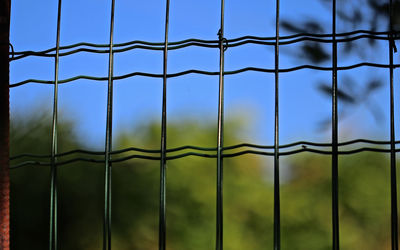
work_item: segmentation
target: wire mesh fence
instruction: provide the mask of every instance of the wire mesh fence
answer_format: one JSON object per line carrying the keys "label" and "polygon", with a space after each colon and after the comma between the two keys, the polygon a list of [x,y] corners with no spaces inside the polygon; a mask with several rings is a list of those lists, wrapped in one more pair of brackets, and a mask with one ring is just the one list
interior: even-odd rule
{"label": "wire mesh fence", "polygon": [[[78,162],[96,163],[104,167],[103,242],[102,249],[112,249],[111,216],[112,184],[119,181],[112,179],[112,165],[135,159],[151,160],[159,162],[159,210],[158,249],[167,249],[167,221],[166,210],[168,205],[167,188],[167,162],[189,157],[211,158],[216,160],[216,208],[215,249],[222,250],[224,237],[223,182],[224,166],[224,160],[245,155],[257,155],[273,158],[273,187],[274,192],[273,207],[273,249],[281,249],[280,157],[298,154],[304,152],[331,156],[331,215],[332,249],[339,249],[340,222],[339,217],[339,156],[358,154],[362,152],[378,152],[390,154],[391,249],[398,249],[398,223],[396,161],[396,153],[400,150],[396,146],[400,141],[395,140],[395,109],[394,72],[400,65],[394,63],[395,43],[397,35],[393,27],[394,9],[392,1],[388,1],[387,6],[389,27],[388,31],[360,30],[340,33],[336,31],[337,5],[336,0],[330,1],[331,9],[331,33],[299,33],[292,35],[281,36],[280,1],[276,0],[274,4],[275,12],[275,37],[261,37],[248,35],[236,38],[226,38],[224,30],[225,0],[220,1],[220,26],[215,40],[206,40],[195,38],[170,42],[168,38],[169,30],[170,0],[165,2],[164,42],[152,42],[135,40],[124,43],[114,43],[115,0],[111,0],[109,36],[109,44],[99,44],[83,42],[61,47],[60,41],[62,6],[63,1],[59,0],[57,10],[57,27],[55,47],[40,51],[11,51],[10,56],[10,63],[33,57],[45,57],[54,58],[54,80],[30,79],[10,83],[11,90],[27,84],[46,84],[54,86],[51,131],[51,151],[45,155],[27,153],[10,156],[12,172],[35,166],[50,166],[50,184],[49,249],[57,249],[64,243],[58,239],[58,169],[65,165]],[[390,103],[390,140],[355,139],[339,142],[339,118],[338,103],[343,94],[338,87],[338,72],[355,70],[362,67],[387,69],[389,76],[389,100],[384,100]],[[324,143],[309,141],[298,141],[285,144],[280,143],[280,81],[282,75],[291,72],[296,72],[301,70],[322,71],[332,74],[328,90],[331,100],[331,117],[330,121],[331,141]],[[259,72],[274,75],[274,107],[273,144],[265,145],[242,142],[228,147],[224,142],[224,78],[245,72]],[[173,148],[168,146],[167,131],[167,97],[168,81],[174,78],[179,78],[188,75],[203,75],[218,76],[218,111],[216,131],[216,147],[204,147],[196,145],[183,145]],[[113,113],[114,83],[124,79],[129,79],[137,76],[162,79],[161,126],[160,147],[155,149],[131,146],[116,150],[112,146],[113,128]],[[72,83],[81,79],[107,83],[107,100],[104,150],[97,151],[81,149],[59,152],[58,129],[59,85]],[[198,47],[219,51],[219,71],[211,71],[192,69],[172,73],[168,72],[168,52],[189,47]],[[329,46],[331,50],[331,62],[329,66],[306,64],[284,68],[280,67],[280,50],[282,46],[297,44],[303,42],[312,42]],[[362,62],[339,66],[338,47],[363,39],[374,41],[382,41],[388,43],[388,63]],[[274,67],[266,68],[248,66],[234,70],[225,71],[225,57],[226,50],[247,45],[259,45],[274,48]],[[163,52],[162,73],[151,73],[138,71],[119,75],[114,75],[114,56],[138,49]],[[108,76],[79,75],[63,79],[59,78],[60,58],[84,53],[108,55]]]}

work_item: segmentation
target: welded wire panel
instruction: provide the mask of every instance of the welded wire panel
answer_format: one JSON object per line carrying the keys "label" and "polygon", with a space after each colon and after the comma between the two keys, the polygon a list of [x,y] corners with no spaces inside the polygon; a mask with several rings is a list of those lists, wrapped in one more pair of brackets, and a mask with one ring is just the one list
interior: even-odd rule
{"label": "welded wire panel", "polygon": [[[11,156],[12,169],[23,168],[29,166],[50,166],[51,171],[50,200],[50,227],[49,250],[57,249],[57,167],[84,162],[98,163],[104,170],[103,249],[111,249],[111,202],[112,198],[111,185],[112,167],[113,163],[123,163],[135,159],[155,161],[160,163],[159,174],[159,186],[158,249],[167,250],[167,220],[166,216],[167,162],[183,158],[188,159],[195,157],[216,159],[216,213],[215,246],[216,250],[222,250],[224,234],[223,186],[224,160],[228,168],[227,158],[235,158],[247,155],[259,155],[273,160],[273,227],[270,232],[273,236],[273,250],[281,249],[281,214],[280,191],[284,185],[280,185],[280,168],[282,156],[296,155],[306,152],[331,157],[331,177],[327,180],[331,182],[331,195],[326,203],[331,205],[331,220],[328,226],[332,235],[332,249],[340,249],[339,232],[339,211],[343,206],[339,202],[339,171],[338,156],[357,154],[361,152],[378,152],[390,155],[391,219],[391,249],[398,249],[398,223],[396,161],[396,152],[400,151],[397,147],[400,142],[395,140],[395,109],[394,72],[400,65],[394,63],[396,33],[393,28],[394,10],[392,0],[388,0],[390,20],[390,27],[388,31],[355,30],[350,32],[337,33],[337,16],[340,18],[336,0],[328,3],[332,9],[332,32],[319,34],[309,33],[299,33],[287,36],[280,36],[280,0],[275,0],[275,37],[244,36],[228,39],[224,37],[225,0],[221,0],[220,23],[217,39],[207,40],[197,38],[168,42],[170,1],[166,0],[164,42],[154,42],[134,40],[123,43],[113,44],[114,26],[115,0],[111,0],[111,19],[108,45],[83,42],[65,46],[60,45],[61,0],[58,5],[56,47],[38,51],[19,51],[14,53],[11,62],[21,60],[28,57],[55,58],[55,80],[49,79],[24,78],[9,85],[14,88],[28,84],[45,84],[54,85],[51,153],[43,155],[27,153]],[[339,142],[340,87],[338,87],[338,72],[351,72],[360,67],[375,69],[380,68],[389,70],[390,98],[390,140],[382,140],[358,139]],[[218,109],[216,146],[182,145],[172,148],[167,148],[167,83],[169,78],[180,78],[187,75],[198,76],[218,76]],[[224,147],[224,77],[232,75],[245,74],[249,72],[257,72],[271,76],[274,96],[274,126],[273,130],[274,142],[269,145],[264,145],[242,142]],[[328,131],[331,137],[331,142],[303,141],[290,141],[286,144],[280,144],[280,127],[283,135],[283,126],[280,122],[280,101],[285,84],[279,84],[288,73],[307,70],[311,72],[323,71],[332,76],[329,85],[331,127]],[[142,77],[162,79],[161,136],[160,148],[146,148],[142,146],[126,147],[116,150],[112,149],[113,121],[113,91],[114,83]],[[73,84],[82,79],[108,84],[104,151],[77,149],[58,153],[58,84]],[[196,47],[219,53],[219,70],[205,70],[193,68],[168,72],[167,67],[168,51]],[[338,46],[361,40],[388,42],[389,47],[388,62],[366,62],[339,64]],[[314,64],[303,64],[280,67],[280,49],[305,42],[313,42],[331,47],[331,65]],[[108,54],[108,75],[80,75],[76,73],[71,77],[59,79],[59,58],[83,53],[98,54]],[[141,50],[163,52],[163,72],[128,71],[114,76],[114,54]],[[225,72],[225,50],[245,45],[259,45],[274,52],[274,66],[256,67],[245,65]],[[268,128],[272,136],[272,127]]]}

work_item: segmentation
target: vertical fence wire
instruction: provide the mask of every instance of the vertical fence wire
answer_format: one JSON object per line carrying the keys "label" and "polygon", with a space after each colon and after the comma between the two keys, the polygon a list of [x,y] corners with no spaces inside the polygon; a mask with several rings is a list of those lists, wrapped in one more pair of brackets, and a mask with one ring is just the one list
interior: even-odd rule
{"label": "vertical fence wire", "polygon": [[225,40],[224,35],[224,0],[221,0],[221,15],[220,28],[218,32],[219,44],[220,57],[219,64],[219,86],[218,109],[218,120],[217,143],[217,195],[216,218],[216,250],[223,250],[223,160],[222,156],[223,146],[223,136],[224,114],[224,49],[225,51],[224,44]]}
{"label": "vertical fence wire", "polygon": [[395,43],[393,35],[393,5],[392,0],[390,0],[389,5],[389,24],[390,28],[389,41],[389,60],[390,68],[389,66],[390,76],[390,158],[391,198],[391,240],[392,250],[398,250],[398,220],[397,197],[397,189],[396,166],[395,136],[394,109],[394,71],[393,54],[395,50]]}
{"label": "vertical fence wire", "polygon": [[338,188],[338,109],[337,111],[338,104],[337,91],[338,93],[337,66],[337,52],[336,29],[336,0],[333,0],[332,3],[332,228],[333,250],[339,250],[339,216],[338,209],[339,211]]}
{"label": "vertical fence wire", "polygon": [[58,127],[58,85],[59,63],[60,37],[61,8],[62,0],[59,0],[58,3],[57,26],[56,39],[56,46],[54,86],[53,107],[52,130],[51,159],[51,172],[50,195],[50,211],[49,250],[57,250],[57,164],[57,157],[56,157],[58,149],[58,137],[57,133]]}
{"label": "vertical fence wire", "polygon": [[275,26],[276,35],[275,46],[275,116],[274,139],[274,250],[280,250],[280,184],[279,177],[280,179],[279,168],[279,23],[280,5],[280,1],[276,0],[276,21]]}
{"label": "vertical fence wire", "polygon": [[10,120],[9,111],[10,104],[9,101],[9,48],[10,44],[9,40],[10,22],[10,0],[2,0],[0,3],[0,122],[0,198],[0,249],[5,250],[10,250],[10,186],[9,163],[9,118]]}
{"label": "vertical fence wire", "polygon": [[161,133],[161,150],[160,173],[160,194],[159,223],[159,250],[165,250],[166,246],[166,172],[167,168],[166,163],[167,140],[166,136],[167,132],[167,116],[166,112],[167,98],[167,66],[168,44],[168,39],[169,17],[169,9],[170,1],[168,0],[166,2],[165,30],[165,34],[163,56],[163,83],[162,106],[162,110]]}
{"label": "vertical fence wire", "polygon": [[113,70],[114,66],[113,61],[113,45],[114,23],[115,0],[111,0],[111,12],[109,40],[109,54],[108,77],[107,106],[106,124],[105,147],[105,167],[104,171],[105,177],[105,194],[104,207],[103,230],[103,249],[106,250],[106,249],[111,250],[111,211],[112,213],[111,204],[111,196],[112,166],[111,162],[112,140],[112,123],[113,101]]}

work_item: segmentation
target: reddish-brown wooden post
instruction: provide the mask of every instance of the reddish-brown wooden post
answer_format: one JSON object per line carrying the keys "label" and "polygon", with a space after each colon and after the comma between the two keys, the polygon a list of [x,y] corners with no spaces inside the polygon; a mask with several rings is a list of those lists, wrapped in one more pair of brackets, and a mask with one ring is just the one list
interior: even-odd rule
{"label": "reddish-brown wooden post", "polygon": [[10,204],[9,200],[10,190],[9,165],[9,39],[10,17],[10,0],[0,0],[0,250],[10,250]]}

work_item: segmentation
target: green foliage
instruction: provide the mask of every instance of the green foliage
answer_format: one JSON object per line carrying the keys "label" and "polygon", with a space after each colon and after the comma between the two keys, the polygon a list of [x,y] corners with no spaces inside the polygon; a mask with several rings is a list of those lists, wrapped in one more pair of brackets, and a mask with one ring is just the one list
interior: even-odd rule
{"label": "green foliage", "polygon": [[[363,153],[351,156],[340,157],[340,215],[341,249],[390,249],[390,206],[389,165],[386,155],[375,153]],[[281,183],[282,250],[306,249],[310,250],[331,249],[331,200],[330,157],[306,153],[285,159],[281,172],[287,177]],[[230,250],[255,249],[272,249],[273,225],[273,184],[271,180],[271,166],[265,157],[246,155],[224,160],[224,248]],[[167,249],[213,249],[215,245],[216,193],[216,160],[191,156],[180,159],[168,161],[167,180]],[[112,249],[158,249],[158,231],[159,161],[133,159],[114,164],[112,172]],[[59,221],[59,249],[102,249],[102,222],[104,191],[103,164],[76,162],[58,167]],[[48,232],[50,171],[48,167],[31,166],[11,170],[12,188],[12,249],[47,249]],[[29,119],[29,123],[12,123],[12,154],[30,153],[48,154],[50,142],[50,121],[44,119]],[[190,144],[213,147],[216,137],[214,126],[187,121],[168,125],[168,139],[169,147],[179,146],[182,141],[190,137]],[[159,147],[159,126],[153,122],[116,136],[115,148],[123,148],[132,146]],[[83,147],[74,135],[72,123],[60,123],[60,151]],[[232,129],[226,136],[233,143],[239,143]],[[236,127],[228,121],[227,126]]]}

